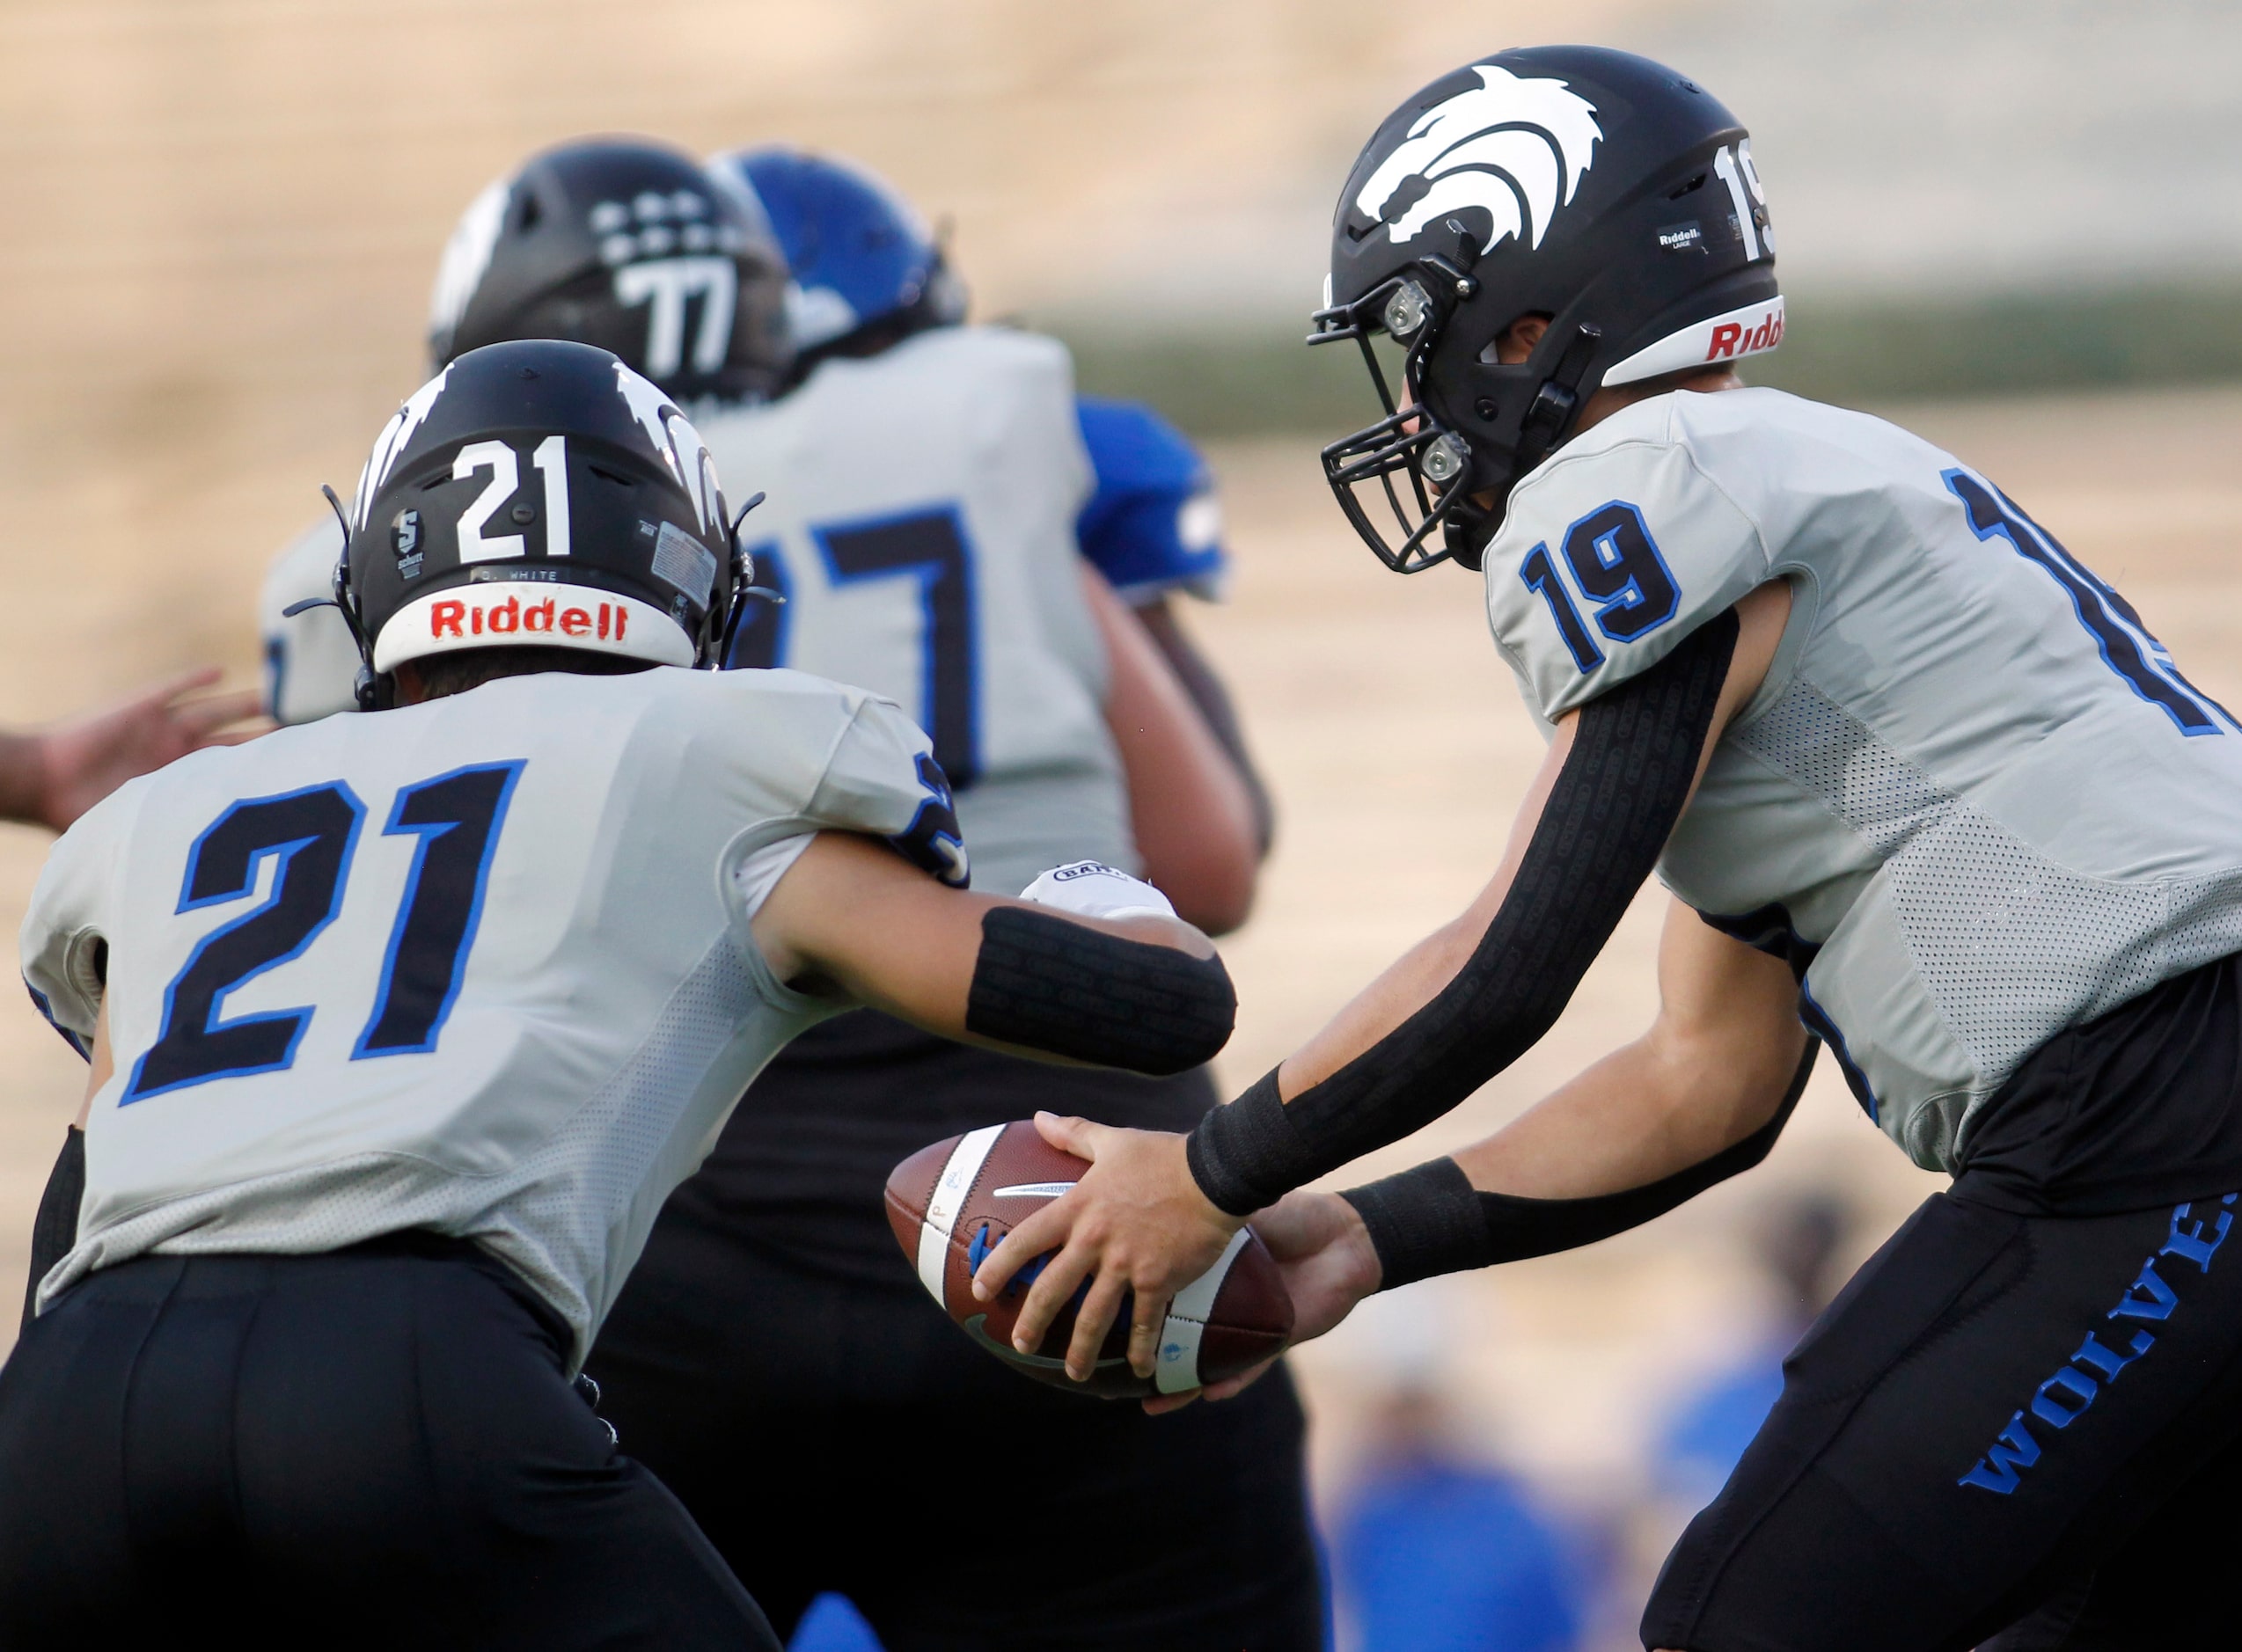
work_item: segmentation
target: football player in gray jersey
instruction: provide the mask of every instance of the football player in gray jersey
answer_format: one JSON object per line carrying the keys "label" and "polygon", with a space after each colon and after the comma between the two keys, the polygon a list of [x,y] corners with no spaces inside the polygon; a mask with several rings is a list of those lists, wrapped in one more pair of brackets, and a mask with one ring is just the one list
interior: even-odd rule
{"label": "football player in gray jersey", "polygon": [[[1304,1499],[1302,1414],[1281,1374],[1240,1406],[1163,1423],[1021,1382],[967,1344],[927,1302],[888,1231],[880,1193],[889,1169],[927,1142],[1056,1105],[1114,1123],[1187,1129],[1216,1098],[1205,1071],[1159,1080],[1086,1070],[1068,1074],[945,1042],[871,1011],[837,1020],[799,1042],[761,1076],[700,1172],[672,1197],[591,1359],[606,1417],[679,1495],[783,1631],[823,1591],[846,1595],[889,1648],[1313,1648],[1322,1643],[1320,1593]],[[1170,620],[1161,651],[1117,595],[1162,618],[1165,592],[1218,575],[1220,562],[1178,529],[1195,495],[1162,494],[1146,413],[1077,406],[1065,350],[1047,338],[965,323],[962,287],[918,215],[876,178],[827,157],[778,148],[720,157],[711,166],[755,191],[788,259],[795,384],[773,403],[709,415],[703,426],[722,467],[770,490],[751,528],[760,579],[789,595],[742,627],[731,664],[795,666],[878,688],[919,713],[952,776],[979,888],[1017,890],[1067,844],[1148,876],[1210,933],[1235,926],[1251,899],[1257,837],[1242,751],[1217,739],[1226,706]],[[1009,1539],[996,1546],[973,1524],[869,1526],[854,1517],[867,1477],[934,1480],[960,1435],[1044,1466],[1007,1493]],[[761,1334],[740,1334],[756,1303],[799,1305]],[[783,1505],[753,1493],[758,1465],[794,1485]],[[1103,1565],[1073,1565],[1089,1521]]]}
{"label": "football player in gray jersey", "polygon": [[[973,854],[975,887],[1012,894],[1056,860],[1088,855],[1148,878],[1209,933],[1234,928],[1249,909],[1269,815],[1220,686],[1166,607],[1171,593],[1211,594],[1222,574],[1214,502],[1197,455],[1146,409],[1078,399],[1062,346],[1016,330],[966,325],[963,289],[917,212],[861,168],[785,148],[720,157],[698,185],[661,145],[588,139],[538,156],[469,207],[442,262],[429,332],[436,367],[455,340],[551,333],[609,343],[692,406],[721,471],[768,491],[744,530],[760,583],[787,599],[747,610],[723,657],[731,669],[796,668],[888,694],[927,728]],[[697,1173],[672,1196],[588,1364],[627,1448],[672,1488],[784,1633],[820,1591],[847,1594],[894,1652],[927,1643],[1053,1648],[1321,1645],[1321,1588],[1304,1498],[1304,1417],[1282,1374],[1240,1403],[1154,1427],[1131,1408],[1088,1406],[1015,1378],[969,1345],[929,1303],[889,1233],[881,1193],[888,1171],[928,1141],[1055,1106],[1116,1124],[1186,1130],[1217,1099],[1205,1071],[1154,1078],[1035,1064],[946,1040],[872,1009],[814,1028],[773,1059]],[[338,541],[330,523],[276,561],[260,603],[276,715],[308,721],[350,706],[358,651],[333,609],[287,611],[326,589]],[[934,1476],[960,1432],[1061,1466],[1015,1491],[1016,1539],[999,1551],[971,1527],[872,1529],[853,1517],[865,1475]],[[659,237],[692,223],[729,224],[741,245],[733,347],[707,333],[710,357],[750,358],[757,370],[714,384],[656,333],[692,340],[725,318],[683,274],[657,269],[688,251]],[[1091,1513],[1110,1564],[1091,1572],[1036,1552]],[[763,326],[780,302],[765,271],[785,259],[787,337]],[[626,294],[682,292],[677,317]],[[796,1487],[783,1504],[761,1490],[775,1475]]]}
{"label": "football player in gray jersey", "polygon": [[[359,481],[333,596],[362,649],[361,713],[189,757],[118,790],[61,838],[35,892],[22,936],[25,976],[56,1026],[89,1054],[84,1188],[71,1246],[40,1277],[38,1308],[0,1377],[0,1641],[13,1649],[164,1642],[332,1646],[777,1648],[764,1616],[672,1495],[615,1444],[571,1385],[668,1192],[692,1172],[754,1073],[789,1039],[860,1004],[946,1037],[1164,1075],[1203,1064],[1227,1038],[1235,1003],[1213,947],[1149,887],[1118,873],[1057,883],[1043,904],[972,895],[949,787],[923,734],[889,702],[802,673],[711,671],[753,580],[706,445],[673,401],[608,352],[570,342],[520,342],[466,352],[412,397],[382,431]],[[1022,952],[1114,984],[1096,1015],[1047,1000]]]}
{"label": "football player in gray jersey", "polygon": [[[1865,1112],[1915,1162],[1953,1177],[1860,1273],[1786,1363],[1784,1393],[1731,1480],[1667,1560],[1641,1629],[1646,1648],[1828,1652],[2224,1644],[2241,1602],[2230,1487],[2242,1466],[2242,1247],[2226,1252],[2242,1178],[2242,727],[2181,672],[2136,611],[1985,476],[1883,420],[1743,385],[1733,366],[1781,339],[1773,229],[1745,129],[1699,85],[1657,63],[1597,48],[1504,51],[1436,81],[1389,116],[1361,154],[1339,200],[1322,339],[1358,342],[1387,401],[1387,417],[1323,453],[1342,506],[1382,561],[1406,573],[1452,559],[1482,574],[1491,628],[1550,746],[1493,880],[1467,911],[1391,966],[1311,1042],[1183,1138],[1047,1118],[1045,1135],[1095,1161],[1073,1192],[1019,1225],[981,1268],[985,1292],[1051,1247],[1017,1329],[1030,1348],[1058,1304],[1087,1289],[1072,1357],[1082,1363],[1131,1292],[1137,1367],[1148,1371],[1162,1305],[1254,1211],[1287,1267],[1304,1333],[1327,1328],[1373,1290],[1590,1242],[1648,1219],[1765,1156],[1825,1043]],[[1450,1109],[1542,1036],[1653,869],[1671,892],[1655,1023],[1484,1144],[1340,1195],[1295,1190]]]}

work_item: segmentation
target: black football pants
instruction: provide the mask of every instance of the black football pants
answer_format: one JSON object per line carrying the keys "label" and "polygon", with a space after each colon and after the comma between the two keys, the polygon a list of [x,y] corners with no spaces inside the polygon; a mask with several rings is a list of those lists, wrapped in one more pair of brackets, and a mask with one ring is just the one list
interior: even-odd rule
{"label": "black football pants", "polygon": [[144,1257],[91,1276],[29,1326],[0,1376],[0,1645],[13,1652],[120,1647],[573,1648],[778,1648],[763,1616],[675,1499],[645,1469],[616,1454],[608,1432],[564,1378],[560,1330],[495,1261],[455,1242],[408,1237],[310,1256]]}
{"label": "black football pants", "polygon": [[769,1258],[732,1229],[680,1219],[674,1201],[588,1362],[625,1449],[662,1474],[782,1631],[824,1590],[844,1592],[869,1619],[889,1652],[1320,1652],[1324,1644],[1320,1579],[1306,1504],[1301,1406],[1282,1368],[1236,1399],[1148,1419],[1134,1403],[1103,1401],[1032,1384],[972,1345],[906,1275],[898,1290],[812,1276]]}
{"label": "black football pants", "polygon": [[2020,1216],[1943,1194],[1930,1200],[1850,1284],[1785,1363],[1783,1396],[1719,1497],[1696,1518],[1667,1561],[1642,1624],[1645,1646],[1715,1652],[2120,1652],[2231,1645],[2242,1616],[2242,1240],[2235,1195],[2103,1217]]}

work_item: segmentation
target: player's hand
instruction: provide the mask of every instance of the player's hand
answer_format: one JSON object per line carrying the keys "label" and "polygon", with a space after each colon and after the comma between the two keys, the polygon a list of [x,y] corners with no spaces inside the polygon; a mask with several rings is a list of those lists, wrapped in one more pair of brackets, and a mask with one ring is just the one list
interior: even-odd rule
{"label": "player's hand", "polygon": [[33,737],[38,768],[31,817],[60,831],[128,780],[209,745],[238,743],[265,731],[262,727],[222,732],[258,714],[260,697],[253,691],[196,695],[217,681],[222,672],[212,667],[180,676],[124,702],[52,726]]}
{"label": "player's hand", "polygon": [[[1366,1230],[1354,1207],[1335,1194],[1299,1189],[1251,1217],[1252,1225],[1277,1262],[1295,1312],[1292,1346],[1319,1337],[1340,1323],[1359,1302],[1379,1289],[1381,1268]],[[1156,1415],[1179,1408],[1201,1397],[1213,1401],[1230,1398],[1258,1380],[1276,1363],[1272,1358],[1240,1374],[1202,1389],[1151,1398],[1140,1402],[1147,1414]]]}
{"label": "player's hand", "polygon": [[1038,1113],[1033,1121],[1045,1141],[1091,1163],[1074,1188],[1035,1211],[1008,1233],[977,1271],[972,1287],[978,1300],[993,1300],[1016,1272],[1037,1256],[1056,1251],[1032,1285],[1016,1320],[1014,1346],[1023,1353],[1037,1350],[1055,1316],[1088,1280],[1065,1361],[1069,1376],[1086,1381],[1125,1296],[1134,1298],[1127,1358],[1139,1377],[1151,1377],[1171,1297],[1213,1265],[1243,1220],[1221,1212],[1201,1194],[1188,1167],[1183,1136],[1102,1126],[1086,1120]]}

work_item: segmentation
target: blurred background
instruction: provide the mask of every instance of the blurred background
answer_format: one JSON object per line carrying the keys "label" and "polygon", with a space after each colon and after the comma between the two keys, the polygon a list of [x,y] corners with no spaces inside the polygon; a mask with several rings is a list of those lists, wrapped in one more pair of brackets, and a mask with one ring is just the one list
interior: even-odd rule
{"label": "blurred background", "polygon": [[[1475,55],[1564,34],[1655,55],[1704,82],[1747,121],[1780,235],[1791,331],[1754,379],[1891,413],[1987,471],[2133,602],[2208,691],[2242,698],[2236,552],[2242,432],[2242,10],[2223,1],[1575,0],[1562,15],[1504,0],[1425,0],[1408,9],[1310,0],[1110,0],[1092,8],[1004,0],[0,0],[0,721],[33,722],[205,659],[254,676],[253,593],[267,557],[349,485],[379,421],[419,378],[425,294],[444,234],[473,193],[539,145],[590,130],[644,131],[701,149],[781,138],[862,157],[948,223],[978,313],[1055,331],[1075,347],[1086,389],[1148,398],[1205,441],[1223,482],[1237,575],[1229,603],[1191,617],[1238,695],[1283,813],[1257,917],[1227,948],[1243,1001],[1225,1078],[1256,1077],[1403,947],[1462,904],[1491,869],[1540,746],[1484,634],[1474,582],[1447,568],[1404,582],[1376,567],[1323,493],[1314,450],[1366,414],[1352,364],[1300,348],[1337,182],[1374,123],[1412,88]],[[1299,1358],[1315,1415],[1317,1487],[1352,1647],[1624,1648],[1652,1570],[1771,1399],[1779,1351],[1837,1282],[1930,1190],[1824,1071],[1769,1165],[1645,1230],[1579,1254],[1397,1292]],[[1646,893],[1552,1036],[1463,1110],[1373,1166],[1393,1169],[1479,1135],[1649,1018],[1660,895]],[[0,1302],[20,1288],[30,1212],[83,1081],[81,1066],[25,1005],[0,1015]],[[0,827],[0,913],[12,932],[48,839]]]}

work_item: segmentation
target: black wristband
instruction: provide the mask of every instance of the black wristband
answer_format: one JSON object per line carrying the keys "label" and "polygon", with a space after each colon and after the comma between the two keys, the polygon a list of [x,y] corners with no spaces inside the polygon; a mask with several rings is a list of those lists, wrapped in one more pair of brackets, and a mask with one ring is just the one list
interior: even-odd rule
{"label": "black wristband", "polygon": [[1762,1162],[1778,1138],[1806,1086],[1821,1045],[1809,1038],[1786,1092],[1769,1122],[1717,1154],[1650,1184],[1616,1193],[1576,1199],[1544,1200],[1476,1190],[1454,1159],[1443,1159],[1340,1194],[1361,1216],[1381,1266],[1381,1290],[1444,1273],[1462,1271],[1583,1246],[1648,1222],[1707,1188]]}
{"label": "black wristband", "polygon": [[1474,1269],[1491,1264],[1488,1224],[1481,1210],[1481,1196],[1454,1158],[1444,1158],[1340,1194],[1362,1218],[1381,1265],[1381,1291],[1439,1275]]}
{"label": "black wristband", "polygon": [[1218,1107],[1205,1115],[1187,1138],[1187,1161],[1200,1191],[1222,1211],[1242,1217],[1271,1203],[1317,1173],[1289,1117],[1279,1088],[1277,1070],[1273,1069],[1225,1107]]}

